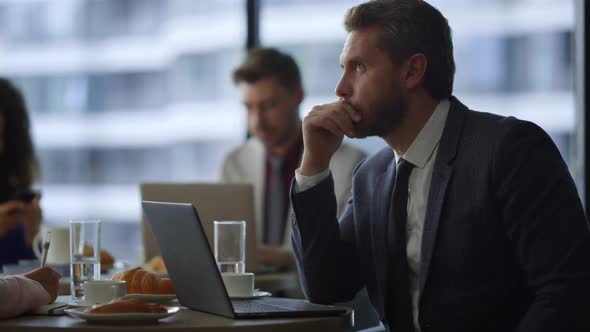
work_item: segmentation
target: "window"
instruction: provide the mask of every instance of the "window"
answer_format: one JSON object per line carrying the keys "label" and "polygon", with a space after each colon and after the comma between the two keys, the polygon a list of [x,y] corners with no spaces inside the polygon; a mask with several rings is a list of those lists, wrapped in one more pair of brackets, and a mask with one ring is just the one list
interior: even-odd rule
{"label": "window", "polygon": [[[246,136],[245,114],[231,80],[231,71],[241,60],[246,39],[246,0],[194,1],[190,0],[36,0],[32,1],[0,1],[0,75],[10,77],[23,89],[32,118],[34,139],[42,166],[41,188],[45,222],[49,224],[65,224],[69,219],[100,218],[104,220],[104,247],[123,260],[138,262],[140,253],[140,211],[138,183],[144,181],[215,181],[223,155]],[[566,0],[558,5],[546,0],[430,0],[448,19],[453,30],[456,62],[455,95],[473,109],[530,120],[542,126],[552,137],[574,175],[579,154],[573,141],[576,134],[573,95],[572,37],[574,26],[574,1]],[[334,90],[341,74],[339,58],[346,35],[342,24],[347,8],[365,1],[359,0],[261,0],[260,39],[263,45],[276,47],[294,55],[301,68],[306,96],[300,112],[304,115],[314,105],[335,100]],[[381,139],[351,140],[369,153],[385,146]]]}
{"label": "window", "polygon": [[134,263],[139,262],[141,249],[139,183],[145,181],[216,181],[222,158],[228,150],[242,141],[246,134],[245,117],[231,80],[231,69],[242,59],[245,34],[245,4],[243,0],[212,1],[160,0],[41,0],[37,1],[0,1],[0,30],[0,75],[10,77],[23,90],[32,118],[34,139],[42,167],[41,189],[45,224],[66,224],[69,219],[103,218],[103,246],[118,258]]}
{"label": "window", "polygon": [[[572,174],[577,174],[575,159],[579,156],[575,148],[575,109],[573,99],[573,73],[572,37],[574,26],[574,0],[562,1],[558,7],[553,2],[542,0],[430,0],[431,4],[439,9],[448,20],[453,32],[454,54],[457,67],[453,94],[472,109],[504,115],[511,115],[537,123],[550,134],[569,166]],[[279,1],[268,0],[262,1],[261,20],[261,43],[266,46],[276,47],[294,55],[301,68],[307,96],[300,113],[306,114],[313,105],[335,101],[334,90],[341,74],[339,58],[346,35],[343,25],[343,19],[347,9],[364,1],[335,1],[287,0]],[[371,152],[385,145],[378,139],[350,141]]]}

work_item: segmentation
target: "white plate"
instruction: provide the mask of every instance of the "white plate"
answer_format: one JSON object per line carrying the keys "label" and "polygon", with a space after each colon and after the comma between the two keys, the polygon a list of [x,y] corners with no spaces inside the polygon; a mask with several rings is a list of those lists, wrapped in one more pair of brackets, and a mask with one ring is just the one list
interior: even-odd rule
{"label": "white plate", "polygon": [[128,294],[123,298],[127,298],[138,299],[147,302],[157,303],[158,304],[167,303],[172,301],[176,299],[178,297],[174,294],[150,294],[130,293],[132,294]]}
{"label": "white plate", "polygon": [[140,323],[149,324],[156,324],[158,320],[173,315],[179,311],[179,307],[170,307],[166,313],[122,313],[106,314],[86,313],[84,308],[73,308],[65,309],[65,311],[68,315],[85,320],[89,323],[100,324],[136,324]]}
{"label": "white plate", "polygon": [[270,297],[272,294],[270,292],[255,290],[253,294],[250,296],[235,296],[229,297],[232,299],[252,299],[266,297]]}
{"label": "white plate", "polygon": [[62,295],[58,296],[55,302],[56,303],[60,303],[68,305],[70,307],[89,307],[92,305],[86,305],[84,301],[85,300],[75,300],[69,295]]}

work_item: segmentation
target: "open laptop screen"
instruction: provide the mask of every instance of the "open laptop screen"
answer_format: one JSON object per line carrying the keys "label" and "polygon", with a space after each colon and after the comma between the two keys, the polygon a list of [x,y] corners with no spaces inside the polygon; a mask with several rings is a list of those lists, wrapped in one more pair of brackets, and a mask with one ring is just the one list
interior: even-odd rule
{"label": "open laptop screen", "polygon": [[147,214],[154,234],[160,247],[161,252],[174,285],[180,304],[189,308],[228,317],[234,317],[233,309],[212,253],[197,214],[193,206],[186,203],[171,203],[142,201],[143,211]]}

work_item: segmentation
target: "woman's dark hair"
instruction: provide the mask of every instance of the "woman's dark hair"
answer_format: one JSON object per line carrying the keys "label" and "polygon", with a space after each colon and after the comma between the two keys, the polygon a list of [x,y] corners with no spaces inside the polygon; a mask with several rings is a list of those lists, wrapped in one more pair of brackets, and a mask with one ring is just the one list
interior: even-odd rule
{"label": "woman's dark hair", "polygon": [[35,154],[30,134],[30,123],[24,99],[20,91],[8,80],[0,78],[0,115],[4,124],[1,132],[2,136],[2,148],[0,151],[0,196],[12,196],[17,192],[29,188],[39,174],[39,167]]}

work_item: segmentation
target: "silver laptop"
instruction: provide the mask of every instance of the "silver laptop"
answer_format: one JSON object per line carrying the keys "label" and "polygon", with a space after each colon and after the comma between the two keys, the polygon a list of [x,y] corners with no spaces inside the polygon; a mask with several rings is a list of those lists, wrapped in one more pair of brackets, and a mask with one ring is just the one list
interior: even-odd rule
{"label": "silver laptop", "polygon": [[[246,271],[253,272],[257,270],[257,260],[256,249],[257,243],[254,213],[253,189],[251,184],[219,183],[141,183],[140,188],[142,201],[176,202],[181,203],[191,203],[198,209],[204,231],[211,248],[213,248],[213,220],[245,220],[247,237],[246,248]],[[146,260],[150,260],[153,256],[160,255],[160,251],[144,214],[142,218],[142,234]]]}
{"label": "silver laptop", "polygon": [[248,300],[230,300],[202,226],[196,209],[192,204],[180,203],[153,202],[143,201],[142,205],[159,246],[178,297],[180,304],[189,308],[231,318],[274,317],[302,317],[335,315],[342,314],[345,310],[337,307],[313,304],[303,300],[275,298],[264,298]]}

